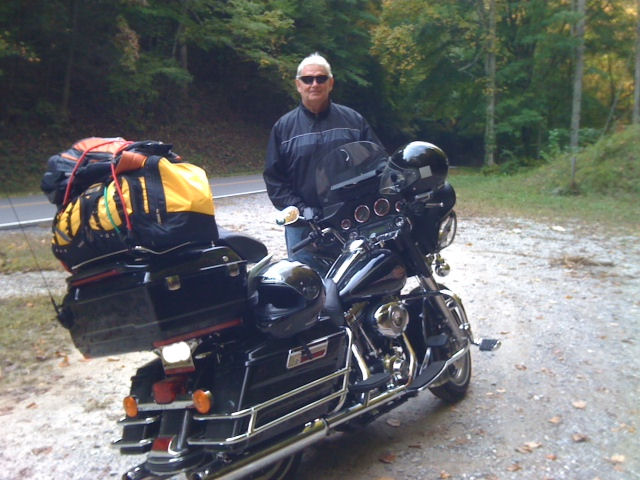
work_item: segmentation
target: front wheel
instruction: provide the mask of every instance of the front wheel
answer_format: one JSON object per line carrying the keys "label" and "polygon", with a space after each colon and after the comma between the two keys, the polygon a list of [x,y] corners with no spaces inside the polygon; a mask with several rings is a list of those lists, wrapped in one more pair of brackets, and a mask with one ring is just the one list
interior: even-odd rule
{"label": "front wheel", "polygon": [[467,351],[458,361],[449,366],[446,373],[448,380],[444,383],[438,386],[430,388],[430,391],[439,398],[449,403],[455,403],[463,399],[466,395],[470,383],[472,366],[470,351]]}
{"label": "front wheel", "polygon": [[[470,351],[468,349],[461,358],[449,366],[445,374],[446,382],[430,388],[430,391],[439,398],[450,403],[454,403],[463,399],[466,395],[470,383],[472,368],[472,363]],[[462,302],[452,296],[446,296],[445,299],[446,306],[454,318],[458,326],[468,325],[466,314]],[[448,348],[450,356],[461,348],[453,335],[448,338],[450,338]],[[445,289],[444,285],[439,285],[441,290]]]}

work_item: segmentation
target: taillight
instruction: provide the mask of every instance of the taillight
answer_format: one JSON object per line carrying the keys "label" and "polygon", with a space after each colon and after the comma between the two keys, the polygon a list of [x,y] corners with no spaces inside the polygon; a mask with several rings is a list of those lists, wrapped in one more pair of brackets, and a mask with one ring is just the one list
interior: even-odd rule
{"label": "taillight", "polygon": [[179,394],[184,394],[186,390],[185,385],[185,377],[181,376],[170,377],[158,382],[153,385],[153,395],[157,404],[167,404],[173,402]]}
{"label": "taillight", "polygon": [[197,411],[202,414],[206,414],[210,412],[212,405],[213,398],[212,394],[208,391],[198,389],[192,394],[192,398],[194,406]]}
{"label": "taillight", "polygon": [[128,417],[133,418],[138,415],[138,406],[137,401],[133,396],[128,396],[123,399],[123,405],[125,413]]}

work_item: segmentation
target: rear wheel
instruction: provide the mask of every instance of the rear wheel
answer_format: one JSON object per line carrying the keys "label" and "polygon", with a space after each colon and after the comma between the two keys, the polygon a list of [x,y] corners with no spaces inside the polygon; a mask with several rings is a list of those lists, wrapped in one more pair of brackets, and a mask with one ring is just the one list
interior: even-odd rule
{"label": "rear wheel", "polygon": [[294,478],[302,457],[302,453],[297,453],[266,467],[262,470],[251,475],[247,479],[256,480],[290,480]]}

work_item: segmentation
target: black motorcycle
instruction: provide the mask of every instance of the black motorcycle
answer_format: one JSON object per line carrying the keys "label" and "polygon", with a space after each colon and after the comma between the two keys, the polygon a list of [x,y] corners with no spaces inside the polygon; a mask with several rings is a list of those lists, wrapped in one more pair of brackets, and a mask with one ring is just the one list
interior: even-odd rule
{"label": "black motorcycle", "polygon": [[433,277],[447,274],[449,268],[439,253],[453,241],[456,232],[455,191],[446,181],[449,162],[440,148],[425,142],[412,142],[389,157],[378,145],[356,141],[338,148],[316,164],[317,198],[322,207],[322,218],[302,219],[295,206],[284,210],[279,223],[307,222],[312,233],[295,248],[331,247],[340,254],[324,258],[329,271],[324,278],[305,264],[284,260],[272,262],[263,244],[245,235],[222,231],[214,245],[183,246],[158,255],[141,249],[126,257],[81,269],[71,275],[62,317],[76,345],[85,355],[94,356],[153,349],[159,358],[138,369],[124,402],[123,435],[114,445],[123,454],[146,454],[146,461],[123,475],[127,480],[156,479],[183,473],[191,480],[243,478],[282,479],[293,476],[303,449],[335,431],[362,426],[427,389],[449,403],[464,398],[471,378],[471,345],[490,351],[500,346],[498,340],[475,342],[461,300]]}

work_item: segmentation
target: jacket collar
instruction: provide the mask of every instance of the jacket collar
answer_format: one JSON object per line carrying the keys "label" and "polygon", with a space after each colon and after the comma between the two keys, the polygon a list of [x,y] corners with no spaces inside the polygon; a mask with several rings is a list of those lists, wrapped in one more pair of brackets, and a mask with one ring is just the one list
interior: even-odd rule
{"label": "jacket collar", "polygon": [[332,107],[332,103],[331,99],[329,99],[329,103],[327,108],[324,110],[316,114],[307,109],[301,101],[299,105],[299,106],[302,111],[303,111],[305,115],[313,119],[323,119],[327,117]]}

